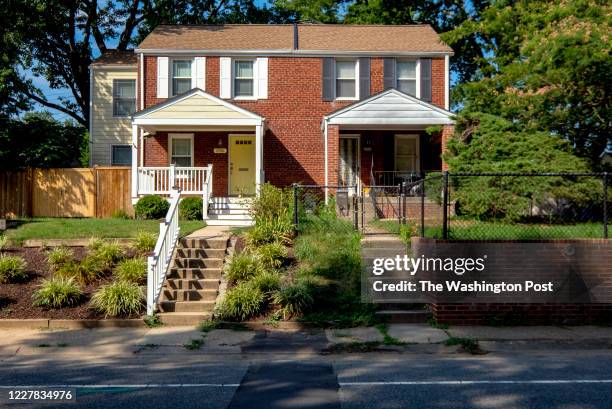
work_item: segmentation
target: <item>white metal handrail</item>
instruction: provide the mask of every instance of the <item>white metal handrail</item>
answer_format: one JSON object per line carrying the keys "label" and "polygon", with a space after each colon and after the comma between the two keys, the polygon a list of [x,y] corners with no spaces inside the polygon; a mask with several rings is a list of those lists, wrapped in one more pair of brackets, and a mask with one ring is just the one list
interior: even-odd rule
{"label": "white metal handrail", "polygon": [[169,194],[173,188],[180,188],[183,194],[205,194],[205,182],[211,170],[211,166],[205,167],[179,167],[172,165],[167,167],[138,167],[137,174],[138,194],[142,195],[155,194]]}
{"label": "white metal handrail", "polygon": [[213,171],[213,164],[208,164],[208,170],[204,186],[203,203],[203,216],[204,220],[208,220],[208,210],[210,201],[212,197]]}
{"label": "white metal handrail", "polygon": [[154,313],[165,278],[169,268],[172,257],[174,251],[178,240],[180,229],[178,221],[179,215],[178,209],[181,193],[181,189],[175,189],[171,191],[170,207],[164,221],[160,223],[160,233],[155,246],[153,254],[148,257],[147,280],[147,314],[151,315]]}

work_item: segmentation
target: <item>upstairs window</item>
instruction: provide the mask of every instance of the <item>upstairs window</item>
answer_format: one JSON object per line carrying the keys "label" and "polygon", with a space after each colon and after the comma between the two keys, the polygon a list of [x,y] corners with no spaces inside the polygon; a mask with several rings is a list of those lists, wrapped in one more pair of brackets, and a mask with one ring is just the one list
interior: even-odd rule
{"label": "upstairs window", "polygon": [[136,100],[136,80],[120,79],[115,79],[113,82],[113,117],[127,117],[135,112]]}
{"label": "upstairs window", "polygon": [[234,60],[234,97],[240,98],[241,97],[254,97],[254,61],[250,60]]}
{"label": "upstairs window", "polygon": [[397,89],[409,95],[416,96],[417,72],[417,61],[406,61],[398,60],[396,64],[397,76]]}
{"label": "upstairs window", "polygon": [[335,95],[337,99],[357,99],[357,61],[355,60],[347,61],[337,60],[335,64],[336,72],[336,90]]}
{"label": "upstairs window", "polygon": [[171,95],[173,96],[189,91],[192,87],[192,60],[172,60],[172,91]]}

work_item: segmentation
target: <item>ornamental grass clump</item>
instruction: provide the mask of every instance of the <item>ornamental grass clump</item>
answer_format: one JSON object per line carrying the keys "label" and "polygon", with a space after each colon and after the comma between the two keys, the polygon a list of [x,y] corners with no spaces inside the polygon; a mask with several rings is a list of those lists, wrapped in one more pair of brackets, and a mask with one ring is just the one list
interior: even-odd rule
{"label": "ornamental grass clump", "polygon": [[147,260],[139,258],[135,258],[133,259],[126,259],[119,262],[115,267],[113,271],[113,274],[118,280],[142,284],[145,282],[147,274]]}
{"label": "ornamental grass clump", "polygon": [[254,288],[258,289],[265,294],[269,295],[276,291],[280,290],[281,278],[279,273],[275,271],[263,271],[254,276],[249,282]]}
{"label": "ornamental grass clump", "polygon": [[274,298],[274,302],[280,306],[285,318],[288,316],[291,317],[305,313],[314,305],[314,298],[309,287],[301,283],[297,283],[292,285],[281,288],[281,290],[277,292]]}
{"label": "ornamental grass clump", "polygon": [[226,268],[226,275],[228,280],[236,282],[240,282],[248,280],[255,276],[259,273],[263,271],[262,268],[261,263],[255,255],[249,252],[244,252],[240,253],[235,253],[232,257]]}
{"label": "ornamental grass clump", "polygon": [[83,298],[83,294],[79,285],[74,278],[60,277],[54,277],[43,281],[40,287],[33,295],[34,305],[46,308],[52,308],[56,309],[78,305]]}
{"label": "ornamental grass clump", "polygon": [[118,262],[124,258],[124,252],[117,240],[112,242],[105,242],[94,251],[94,256],[103,262],[105,269],[111,269]]}
{"label": "ornamental grass clump", "polygon": [[20,256],[13,256],[2,254],[0,257],[0,283],[10,283],[19,281],[27,278],[27,274],[25,271],[27,264],[24,258]]}
{"label": "ornamental grass clump", "polygon": [[137,251],[140,254],[144,254],[152,252],[154,250],[157,240],[157,236],[152,233],[141,231],[137,233],[137,234],[132,245],[133,249]]}
{"label": "ornamental grass clump", "polygon": [[141,312],[145,304],[145,296],[140,286],[135,283],[124,281],[117,281],[100,287],[98,291],[93,295],[90,303],[90,307],[108,317],[130,316]]}
{"label": "ornamental grass clump", "polygon": [[54,248],[47,253],[47,261],[52,271],[55,271],[61,267],[66,264],[74,261],[74,254],[73,250],[65,246],[62,246]]}
{"label": "ornamental grass clump", "polygon": [[257,315],[261,313],[265,304],[266,298],[265,294],[259,289],[254,287],[250,282],[243,282],[228,291],[218,311],[221,319],[233,321],[242,321]]}
{"label": "ornamental grass clump", "polygon": [[94,255],[88,255],[79,262],[75,261],[71,261],[61,266],[55,271],[54,276],[68,278],[72,278],[83,285],[87,285],[97,279],[105,273],[105,265],[103,261]]}
{"label": "ornamental grass clump", "polygon": [[256,254],[264,268],[276,269],[282,266],[286,260],[288,254],[287,250],[285,246],[278,242],[274,242],[266,244],[260,246],[255,249]]}

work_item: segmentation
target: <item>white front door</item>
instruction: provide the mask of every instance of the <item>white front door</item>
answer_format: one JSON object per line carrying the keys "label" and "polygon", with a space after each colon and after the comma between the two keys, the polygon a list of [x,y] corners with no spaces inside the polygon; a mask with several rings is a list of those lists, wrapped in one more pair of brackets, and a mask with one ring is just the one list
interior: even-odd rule
{"label": "white front door", "polygon": [[339,185],[345,187],[353,187],[359,184],[360,180],[359,176],[360,166],[359,135],[341,135],[339,147],[340,151],[340,162],[339,166],[340,170],[339,181]]}

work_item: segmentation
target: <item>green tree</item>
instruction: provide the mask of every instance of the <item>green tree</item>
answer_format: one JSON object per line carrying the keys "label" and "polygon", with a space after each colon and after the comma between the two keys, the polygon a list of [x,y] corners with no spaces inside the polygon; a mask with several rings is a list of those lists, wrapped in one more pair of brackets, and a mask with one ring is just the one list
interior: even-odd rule
{"label": "green tree", "polygon": [[480,112],[495,115],[515,124],[516,132],[555,136],[568,142],[577,155],[589,159],[594,167],[611,134],[611,110],[612,59],[610,55],[610,3],[603,1],[572,0],[568,1],[531,1],[496,1],[482,13],[479,21],[468,20],[445,37],[452,44],[467,37],[476,36],[481,39],[485,57],[476,61],[478,68],[475,80],[458,85],[454,97],[462,108],[460,115],[465,116]]}
{"label": "green tree", "polygon": [[12,119],[6,119],[4,126],[0,127],[0,170],[17,170],[29,167],[45,168],[83,166],[87,166],[88,156],[87,136],[84,128],[72,121],[58,122],[47,112],[32,112],[25,115],[23,119],[18,120]]}

